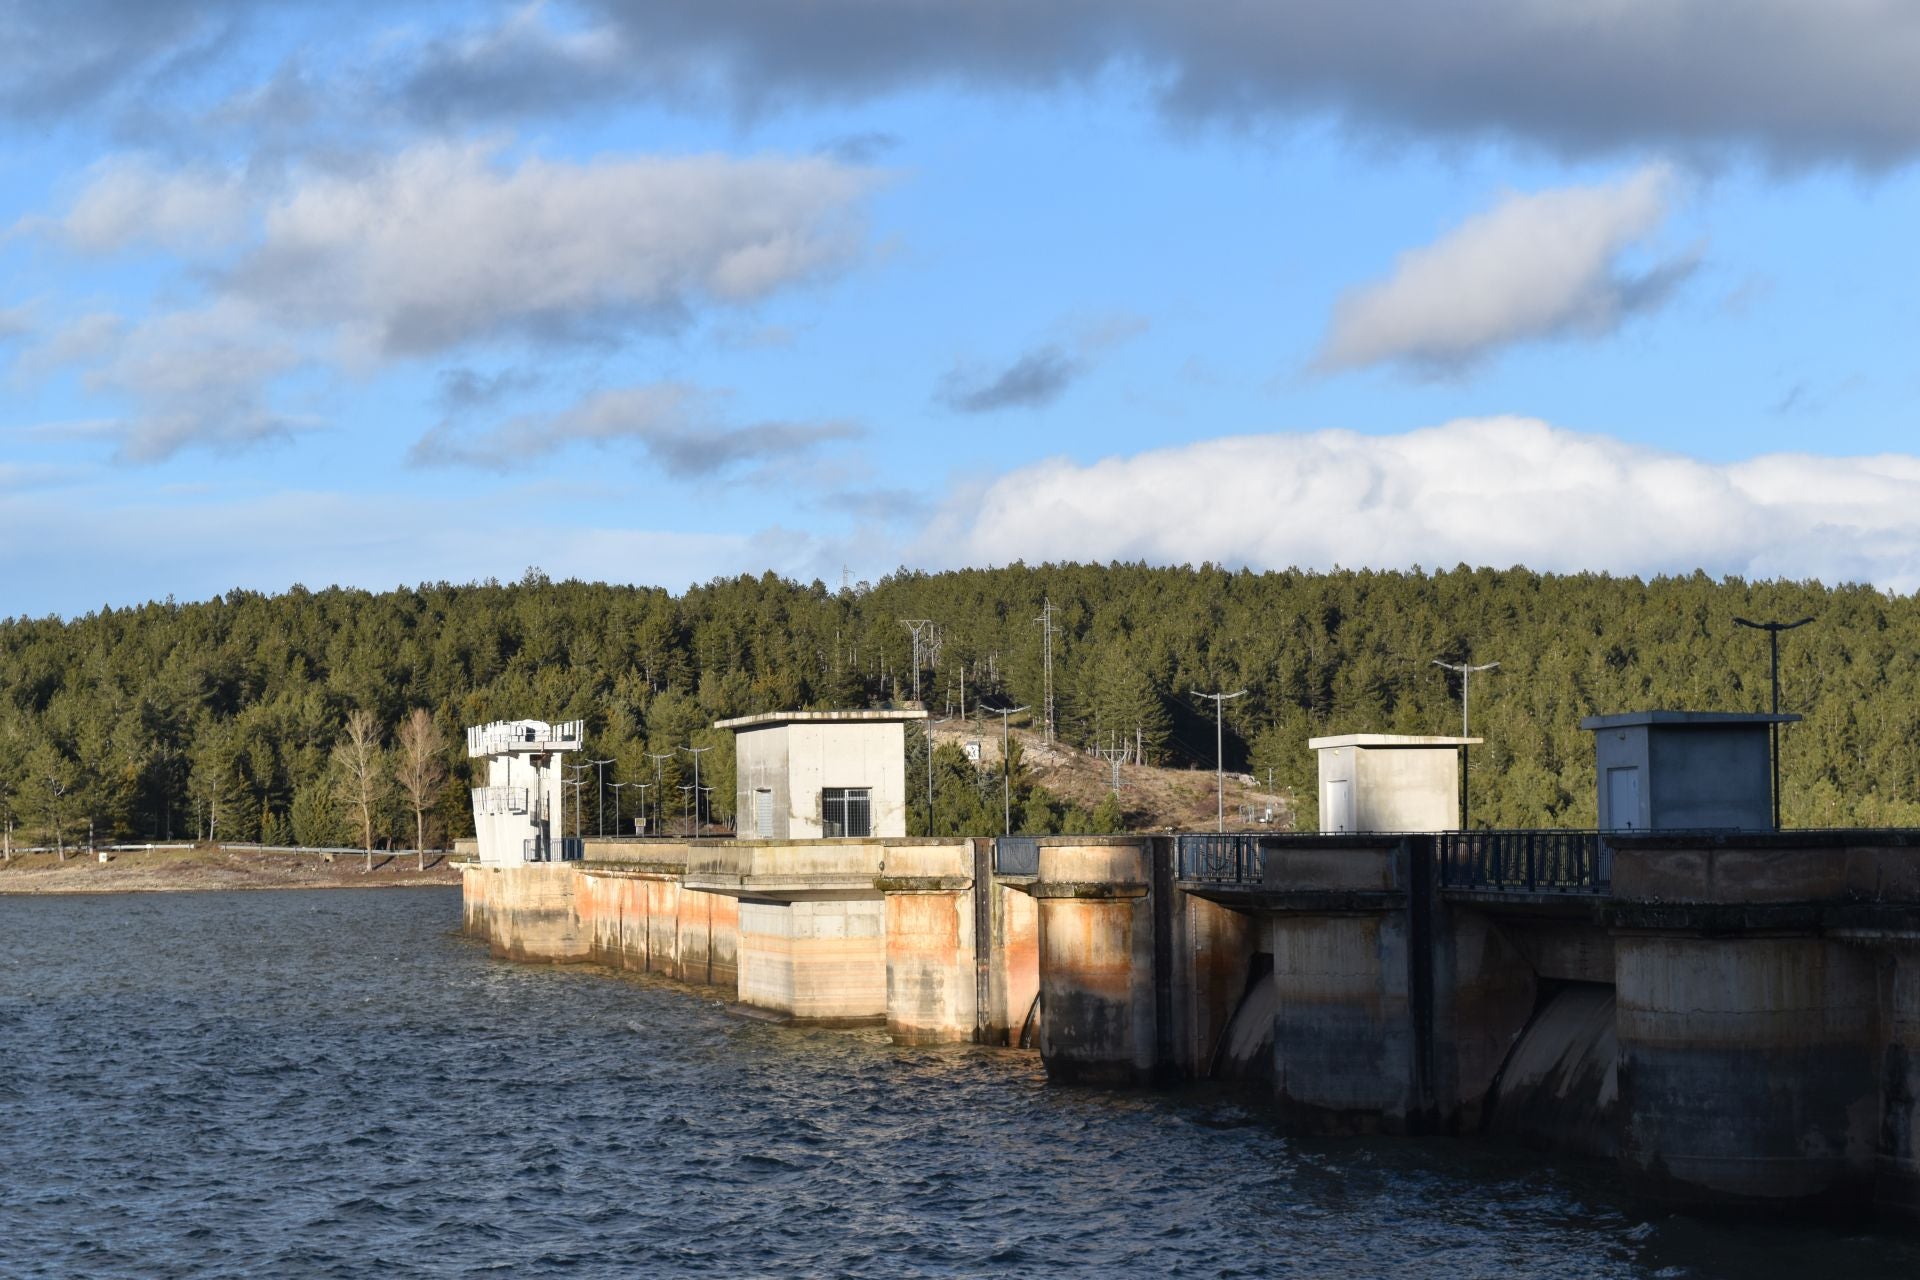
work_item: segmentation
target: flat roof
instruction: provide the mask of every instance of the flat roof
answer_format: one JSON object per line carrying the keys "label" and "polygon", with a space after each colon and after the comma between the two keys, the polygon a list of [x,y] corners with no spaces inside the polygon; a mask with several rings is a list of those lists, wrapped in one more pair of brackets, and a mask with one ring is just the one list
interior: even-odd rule
{"label": "flat roof", "polygon": [[1678,728],[1703,728],[1794,723],[1802,720],[1801,715],[1788,713],[1699,712],[1695,711],[1651,710],[1584,717],[1579,723],[1579,728],[1595,731],[1618,728],[1648,726]]}
{"label": "flat roof", "polygon": [[895,709],[889,708],[817,711],[792,711],[768,712],[722,720],[714,723],[713,728],[740,730],[762,728],[793,723],[878,723],[901,722],[927,719],[929,713],[924,709]]}
{"label": "flat roof", "polygon": [[1375,734],[1349,734],[1308,739],[1310,750],[1353,746],[1390,749],[1401,748],[1431,748],[1481,744],[1485,739],[1477,737],[1463,737]]}

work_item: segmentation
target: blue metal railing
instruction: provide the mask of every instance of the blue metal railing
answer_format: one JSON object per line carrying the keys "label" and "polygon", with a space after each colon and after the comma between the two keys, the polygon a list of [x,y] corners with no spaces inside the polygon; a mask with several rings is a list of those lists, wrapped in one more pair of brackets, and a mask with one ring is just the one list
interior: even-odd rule
{"label": "blue metal railing", "polygon": [[1264,855],[1259,835],[1231,834],[1189,834],[1176,837],[1176,879],[1187,881],[1260,885],[1264,878]]}
{"label": "blue metal railing", "polygon": [[1005,836],[994,838],[993,865],[995,874],[1003,876],[1037,876],[1039,868],[1039,840],[1035,837],[1021,837]]}
{"label": "blue metal railing", "polygon": [[1561,830],[1493,830],[1440,833],[1433,838],[1441,888],[1534,893],[1579,893],[1602,894],[1610,891],[1611,859],[1600,832]]}

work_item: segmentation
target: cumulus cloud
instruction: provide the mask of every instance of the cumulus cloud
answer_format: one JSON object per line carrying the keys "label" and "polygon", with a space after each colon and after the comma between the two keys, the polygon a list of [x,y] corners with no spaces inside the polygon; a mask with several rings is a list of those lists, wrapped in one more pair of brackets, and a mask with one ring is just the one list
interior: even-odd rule
{"label": "cumulus cloud", "polygon": [[417,440],[408,457],[416,465],[458,465],[492,469],[520,466],[575,444],[635,447],[673,477],[706,477],[749,464],[761,470],[803,455],[826,443],[854,438],[860,432],[850,424],[766,422],[734,427],[720,419],[713,395],[680,383],[659,383],[598,392],[558,413],[517,415],[495,425],[476,429],[450,418]]}
{"label": "cumulus cloud", "polygon": [[1342,431],[1234,437],[1080,464],[1058,459],[1015,470],[945,510],[929,527],[918,559],[929,564],[1007,563],[1016,560],[1132,560],[1305,568],[1520,564],[1541,571],[1599,570],[1642,575],[1690,571],[1862,581],[1901,591],[1920,589],[1920,458],[1906,454],[1832,459],[1785,453],[1720,464],[1523,418],[1470,419],[1387,437]]}
{"label": "cumulus cloud", "polygon": [[1250,4],[1237,0],[980,0],[909,4],[894,0],[646,0],[580,0],[576,5],[520,9],[496,27],[424,48],[404,91],[417,110],[442,118],[573,107],[623,96],[728,101],[753,112],[785,100],[840,102],[940,82],[1043,89],[1090,79],[1115,65],[1144,70],[1173,114],[1233,118],[1329,110],[1360,126],[1419,136],[1512,135],[1569,153],[1638,148],[1750,148],[1782,164],[1834,159],[1875,167],[1907,159],[1920,145],[1920,11],[1900,0],[1757,0],[1731,9],[1719,0],[1619,0],[1600,6],[1539,4],[1538,0],[1458,0],[1410,6],[1390,0]]}
{"label": "cumulus cloud", "polygon": [[1494,210],[1475,216],[1432,244],[1402,254],[1391,277],[1349,292],[1339,300],[1316,364],[1323,370],[1398,361],[1429,370],[1455,370],[1511,343],[1575,333],[1594,336],[1613,331],[1630,315],[1657,306],[1694,267],[1693,256],[1672,257],[1634,274],[1621,266],[1622,254],[1657,230],[1670,211],[1672,178],[1666,167],[1654,165],[1611,185],[1568,188],[1508,196]]}

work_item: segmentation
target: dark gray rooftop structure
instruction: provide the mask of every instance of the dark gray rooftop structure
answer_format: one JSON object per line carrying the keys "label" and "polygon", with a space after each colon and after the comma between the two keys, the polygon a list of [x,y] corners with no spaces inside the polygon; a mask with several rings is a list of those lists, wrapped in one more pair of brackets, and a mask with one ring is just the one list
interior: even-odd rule
{"label": "dark gray rooftop structure", "polygon": [[1769,830],[1774,826],[1768,731],[1775,725],[1800,721],[1799,715],[1783,714],[1652,710],[1585,717],[1579,726],[1595,733],[1598,825],[1602,830],[1720,829]]}

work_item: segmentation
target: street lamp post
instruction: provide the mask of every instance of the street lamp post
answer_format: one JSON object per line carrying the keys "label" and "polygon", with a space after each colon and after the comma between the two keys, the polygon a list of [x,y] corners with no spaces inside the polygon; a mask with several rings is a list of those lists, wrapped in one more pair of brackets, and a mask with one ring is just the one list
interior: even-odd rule
{"label": "street lamp post", "polygon": [[1230,693],[1189,691],[1197,698],[1213,700],[1216,710],[1216,763],[1217,785],[1217,830],[1224,833],[1224,778],[1223,755],[1223,702],[1244,696],[1249,691],[1244,689]]}
{"label": "street lamp post", "polygon": [[929,837],[934,836],[934,780],[933,757],[935,743],[932,730],[935,724],[947,722],[944,718],[939,721],[929,720],[925,722],[927,744],[927,829],[925,834]]}
{"label": "street lamp post", "polygon": [[597,835],[605,837],[604,818],[604,766],[614,763],[613,758],[591,760],[587,762],[594,766],[596,773],[596,787]]}
{"label": "street lamp post", "polygon": [[[1469,718],[1470,676],[1475,673],[1495,670],[1500,667],[1499,661],[1474,665],[1433,660],[1433,664],[1460,675],[1462,686],[1462,739],[1470,737]],[[1469,746],[1463,742],[1460,748],[1460,790],[1459,803],[1461,828],[1466,829],[1468,822],[1469,799],[1468,780]]]}
{"label": "street lamp post", "polygon": [[712,790],[702,787],[700,783],[700,758],[701,754],[712,749],[711,746],[694,747],[690,744],[676,749],[693,755],[695,772],[694,785],[694,810],[696,821],[700,816],[700,792]]}
{"label": "street lamp post", "polygon": [[[648,834],[647,806],[646,793],[657,785],[641,782],[631,784],[640,791],[640,812],[638,829],[640,834]],[[658,798],[656,798],[656,813],[658,808]]]}
{"label": "street lamp post", "polygon": [[[1753,629],[1765,631],[1769,636],[1771,684],[1771,711],[1774,716],[1779,716],[1779,636],[1781,632],[1798,628],[1814,621],[1812,616],[1788,623],[1776,621],[1757,622],[1735,617],[1736,624]],[[1779,724],[1777,720],[1769,724],[1773,821],[1774,830],[1780,830],[1781,824]]]}
{"label": "street lamp post", "polygon": [[621,820],[622,802],[621,791],[626,787],[635,784],[624,782],[617,782],[609,784],[615,795],[615,834],[617,838],[621,833]]}
{"label": "street lamp post", "polygon": [[1003,816],[1004,834],[1011,835],[1010,807],[1010,731],[1008,717],[1013,714],[1030,709],[1027,705],[1016,707],[995,709],[991,708],[981,708],[989,713],[1000,714],[1003,724]]}

